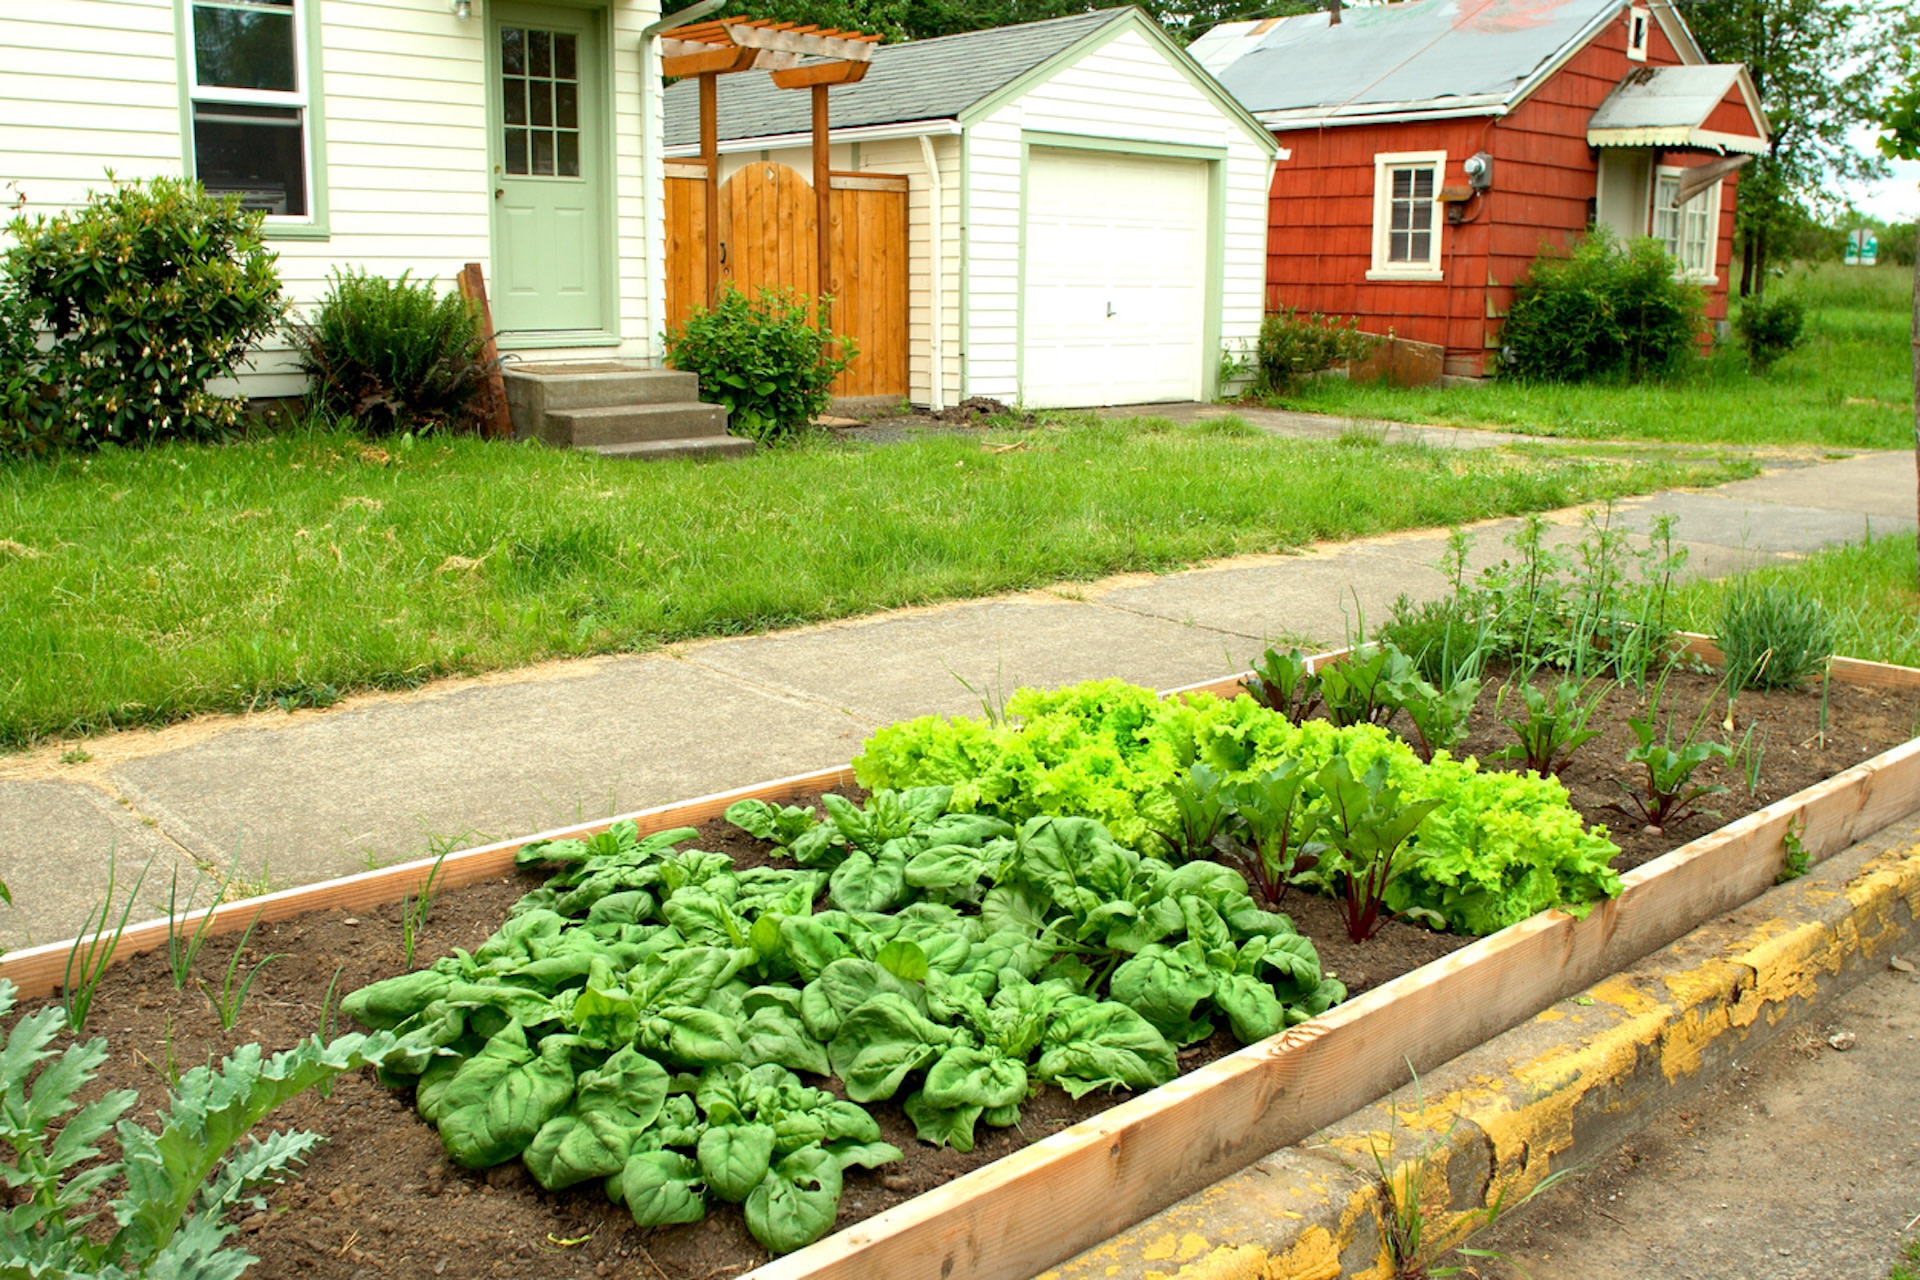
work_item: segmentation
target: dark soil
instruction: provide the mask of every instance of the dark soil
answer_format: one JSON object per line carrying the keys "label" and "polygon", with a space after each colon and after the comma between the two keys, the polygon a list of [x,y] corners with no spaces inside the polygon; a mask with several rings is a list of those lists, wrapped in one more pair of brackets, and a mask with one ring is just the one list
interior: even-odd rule
{"label": "dark soil", "polygon": [[[645,1277],[651,1280],[721,1280],[766,1260],[736,1210],[722,1206],[699,1226],[642,1231],[595,1186],[555,1196],[539,1190],[516,1162],[480,1175],[450,1164],[435,1131],[415,1118],[409,1096],[388,1091],[365,1073],[338,1081],[329,1098],[309,1093],[275,1115],[276,1123],[312,1129],[328,1137],[300,1181],[274,1195],[272,1209],[246,1220],[239,1241],[263,1259],[254,1275],[349,1280],[377,1277]],[[176,992],[163,955],[142,956],[111,972],[101,985],[87,1032],[107,1037],[114,1053],[98,1085],[140,1089],[146,1108],[159,1105],[169,1063],[182,1070],[251,1040],[282,1048],[317,1029],[330,979],[342,993],[405,968],[398,905],[353,915],[338,910],[260,928],[248,943],[244,964],[270,954],[233,1030],[224,1033],[199,991]],[[1710,766],[1705,776],[1731,788],[1706,802],[1715,810],[1655,832],[1600,807],[1621,799],[1635,696],[1617,689],[1594,724],[1606,734],[1583,748],[1564,777],[1577,806],[1612,829],[1628,868],[1909,738],[1920,719],[1920,693],[1896,694],[1835,687],[1822,733],[1818,695],[1744,694],[1733,708],[1737,740],[1753,724],[1753,742],[1764,743],[1757,789],[1747,792],[1743,767]],[[979,1129],[980,1145],[967,1155],[921,1145],[896,1107],[871,1108],[906,1159],[876,1172],[850,1171],[838,1227],[859,1220],[1095,1113],[1114,1101],[1097,1095],[1075,1102],[1050,1087],[1028,1104],[1019,1130]],[[1392,922],[1364,947],[1349,943],[1334,904],[1295,893],[1283,907],[1316,943],[1326,966],[1357,994],[1467,942]],[[481,943],[536,878],[518,875],[437,896],[417,961]],[[1717,687],[1711,678],[1676,675],[1665,697],[1684,730]],[[703,829],[699,845],[752,863],[766,860],[757,842],[717,822]],[[1492,690],[1478,712],[1484,722],[1462,750],[1484,755],[1511,736],[1491,715]],[[215,939],[200,958],[198,972],[217,982],[233,950],[231,940]],[[1188,1069],[1234,1049],[1224,1034],[1181,1055]],[[1726,739],[1722,699],[1711,707],[1701,734]]]}

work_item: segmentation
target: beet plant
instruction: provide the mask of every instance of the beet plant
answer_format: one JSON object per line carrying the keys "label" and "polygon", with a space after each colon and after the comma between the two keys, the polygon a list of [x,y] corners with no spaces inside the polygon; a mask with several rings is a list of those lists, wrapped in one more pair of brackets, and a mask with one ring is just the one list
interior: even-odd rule
{"label": "beet plant", "polygon": [[1385,898],[1395,877],[1403,868],[1405,846],[1423,820],[1441,803],[1439,799],[1409,800],[1388,779],[1384,760],[1356,776],[1346,756],[1336,756],[1315,777],[1327,810],[1321,826],[1320,862],[1315,874],[1333,886],[1343,900],[1346,928],[1352,941],[1362,943],[1375,935],[1384,921]]}

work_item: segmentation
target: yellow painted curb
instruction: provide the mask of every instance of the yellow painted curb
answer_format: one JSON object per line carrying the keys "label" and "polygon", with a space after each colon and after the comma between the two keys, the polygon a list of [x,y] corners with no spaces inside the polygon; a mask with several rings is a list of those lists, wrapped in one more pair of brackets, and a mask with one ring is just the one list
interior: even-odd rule
{"label": "yellow painted curb", "polygon": [[1614,1147],[1660,1106],[1783,1025],[1802,1020],[1914,937],[1920,913],[1920,844],[1875,855],[1844,854],[1532,1018],[1296,1147],[1275,1153],[1045,1273],[1042,1280],[1330,1280],[1343,1275],[1384,1279],[1396,1274],[1385,1236],[1390,1217],[1419,1222],[1429,1263],[1486,1223],[1490,1208],[1512,1208],[1554,1175]]}

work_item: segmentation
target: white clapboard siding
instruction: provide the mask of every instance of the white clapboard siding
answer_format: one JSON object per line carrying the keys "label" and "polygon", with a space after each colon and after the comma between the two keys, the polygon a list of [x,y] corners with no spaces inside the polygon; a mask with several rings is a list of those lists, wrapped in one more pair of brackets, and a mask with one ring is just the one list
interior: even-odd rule
{"label": "white clapboard siding", "polygon": [[[1098,43],[968,130],[969,205],[967,250],[967,394],[1019,399],[1019,239],[1021,231],[1021,146],[1026,133],[1039,133],[1225,149],[1224,238],[1220,331],[1222,345],[1233,351],[1257,338],[1263,294],[1270,152],[1243,125],[1190,79],[1159,46],[1137,30],[1127,30]],[[1203,352],[1202,358],[1211,363],[1217,353]]]}
{"label": "white clapboard siding", "polygon": [[[324,295],[330,273],[342,267],[437,281],[446,289],[466,261],[490,265],[491,184],[489,180],[484,19],[456,19],[447,0],[321,0],[319,57],[324,143],[313,158],[325,191],[327,236],[312,240],[268,232],[288,296],[299,314]],[[185,163],[174,0],[0,0],[0,208],[20,202],[29,215],[73,207],[105,183],[106,170],[127,179],[182,173]],[[616,167],[611,177],[619,286],[619,347],[591,347],[584,355],[656,356],[649,285],[664,269],[661,193],[650,221],[641,156],[656,149],[642,138],[640,30],[659,15],[658,2],[615,0],[608,20],[613,74],[608,95]],[[263,343],[239,384],[250,395],[298,394],[300,380],[278,335]]]}

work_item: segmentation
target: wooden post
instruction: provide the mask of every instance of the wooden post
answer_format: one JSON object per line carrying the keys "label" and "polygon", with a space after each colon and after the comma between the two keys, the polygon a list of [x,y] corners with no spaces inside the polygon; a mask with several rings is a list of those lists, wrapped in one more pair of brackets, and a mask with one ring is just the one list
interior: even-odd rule
{"label": "wooden post", "polygon": [[699,118],[702,159],[707,168],[705,210],[706,232],[706,306],[711,307],[718,302],[721,276],[721,250],[719,228],[719,167],[717,105],[717,74],[709,72],[699,76]]}
{"label": "wooden post", "polygon": [[479,313],[483,340],[480,356],[487,366],[487,382],[484,394],[487,402],[483,434],[493,438],[510,438],[514,433],[501,370],[490,309],[486,294],[482,264],[466,263],[456,279],[462,295],[475,305]]}
{"label": "wooden post", "polygon": [[833,240],[831,225],[831,185],[828,98],[828,86],[824,84],[812,85],[812,146],[813,176],[817,213],[817,241],[816,304],[831,291],[831,256]]}

